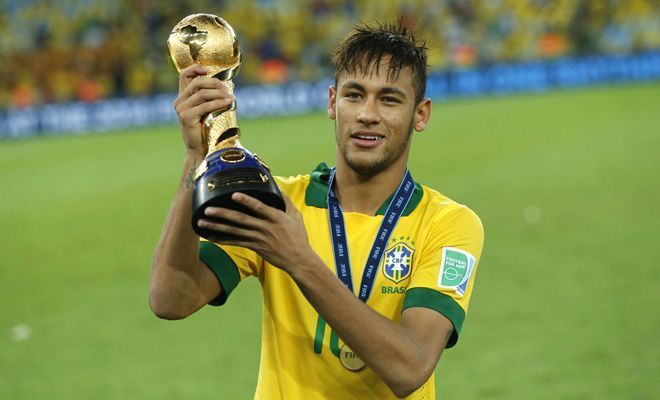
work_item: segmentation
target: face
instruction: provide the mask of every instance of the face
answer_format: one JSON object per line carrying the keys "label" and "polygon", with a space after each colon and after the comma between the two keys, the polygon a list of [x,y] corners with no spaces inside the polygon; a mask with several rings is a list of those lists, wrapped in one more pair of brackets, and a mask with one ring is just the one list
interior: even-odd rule
{"label": "face", "polygon": [[378,71],[364,75],[359,71],[355,74],[344,73],[339,75],[336,88],[331,86],[329,96],[328,117],[335,120],[337,147],[337,166],[344,164],[360,175],[372,176],[394,167],[405,169],[407,162],[413,128],[419,132],[426,127],[430,113],[430,99],[422,100],[419,104],[415,104],[415,94],[410,68],[402,68],[396,80],[388,80],[388,63],[384,58]]}

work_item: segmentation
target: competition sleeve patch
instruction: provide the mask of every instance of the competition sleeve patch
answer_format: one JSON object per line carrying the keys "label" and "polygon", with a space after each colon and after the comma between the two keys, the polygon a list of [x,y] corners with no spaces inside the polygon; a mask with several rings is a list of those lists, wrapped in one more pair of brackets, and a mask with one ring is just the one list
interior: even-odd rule
{"label": "competition sleeve patch", "polygon": [[200,242],[199,258],[215,275],[223,289],[221,294],[209,303],[210,305],[217,306],[223,305],[231,293],[237,285],[240,279],[238,268],[234,262],[228,254],[220,248],[212,243],[205,241]]}
{"label": "competition sleeve patch", "polygon": [[461,297],[464,297],[476,260],[476,258],[468,252],[457,248],[449,247],[444,247],[442,251],[442,258],[438,278],[438,287],[442,289],[453,291]]}

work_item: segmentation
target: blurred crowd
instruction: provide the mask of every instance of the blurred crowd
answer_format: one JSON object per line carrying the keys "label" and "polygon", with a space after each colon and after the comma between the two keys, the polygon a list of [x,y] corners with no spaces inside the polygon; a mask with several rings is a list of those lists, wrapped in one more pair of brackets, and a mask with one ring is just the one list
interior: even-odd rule
{"label": "blurred crowd", "polygon": [[660,48],[660,8],[658,0],[250,0],[231,1],[221,0],[142,1],[120,0],[3,0],[0,14],[0,109],[76,100],[90,102],[109,97],[142,95],[176,91],[177,79],[173,68],[168,62],[166,40],[172,27],[187,14],[203,12],[220,15],[233,26],[239,38],[244,56],[241,72],[235,80],[238,85],[284,83],[295,80],[312,80],[332,75],[327,54],[332,45],[356,23],[378,20],[401,21],[418,32],[430,48],[429,63],[432,69],[462,68],[495,63],[604,53],[625,54]]}

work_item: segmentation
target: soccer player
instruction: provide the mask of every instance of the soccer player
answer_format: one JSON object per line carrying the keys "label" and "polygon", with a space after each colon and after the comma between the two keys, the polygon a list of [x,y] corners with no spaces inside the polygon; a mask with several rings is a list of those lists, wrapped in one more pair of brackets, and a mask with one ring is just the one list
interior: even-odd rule
{"label": "soccer player", "polygon": [[469,301],[483,241],[483,230],[479,219],[470,209],[413,180],[407,166],[413,131],[424,131],[430,118],[431,101],[424,97],[427,73],[426,50],[404,27],[380,26],[359,26],[333,49],[332,59],[336,68],[335,83],[329,90],[328,117],[335,121],[336,167],[320,164],[311,174],[277,179],[286,201],[286,213],[270,207],[247,195],[236,193],[231,198],[254,212],[254,216],[222,208],[207,208],[206,215],[215,219],[202,219],[199,226],[236,237],[233,241],[202,241],[190,228],[193,173],[206,154],[201,122],[206,113],[226,107],[234,100],[221,81],[204,76],[208,69],[197,64],[181,71],[179,95],[175,103],[187,152],[183,176],[154,254],[149,303],[157,316],[167,319],[182,319],[206,305],[223,305],[239,282],[251,275],[258,278],[263,288],[262,355],[255,399],[386,399],[390,398],[435,399],[434,370],[444,349],[457,343]]}

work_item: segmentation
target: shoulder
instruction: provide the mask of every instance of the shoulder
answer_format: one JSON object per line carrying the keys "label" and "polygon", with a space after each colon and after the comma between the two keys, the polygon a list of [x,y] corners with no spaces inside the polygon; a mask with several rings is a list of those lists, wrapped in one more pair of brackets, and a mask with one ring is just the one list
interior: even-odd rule
{"label": "shoulder", "polygon": [[483,237],[483,225],[478,215],[466,205],[460,203],[435,190],[424,185],[420,185],[423,190],[423,197],[418,210],[423,214],[423,219],[432,227],[436,229],[446,229],[451,227],[456,228],[468,229]]}
{"label": "shoulder", "polygon": [[310,174],[290,176],[289,177],[279,176],[274,177],[281,191],[293,201],[300,209],[305,205],[318,207],[322,208],[326,207],[327,189],[327,183],[331,169],[324,163],[320,163]]}
{"label": "shoulder", "polygon": [[304,175],[299,175],[284,177],[286,176],[274,176],[274,178],[282,190],[294,190],[300,187],[305,188],[308,184],[310,180],[310,174]]}
{"label": "shoulder", "polygon": [[282,193],[291,199],[294,204],[304,203],[306,191],[310,181],[310,175],[298,175],[289,177],[275,176],[274,178]]}

